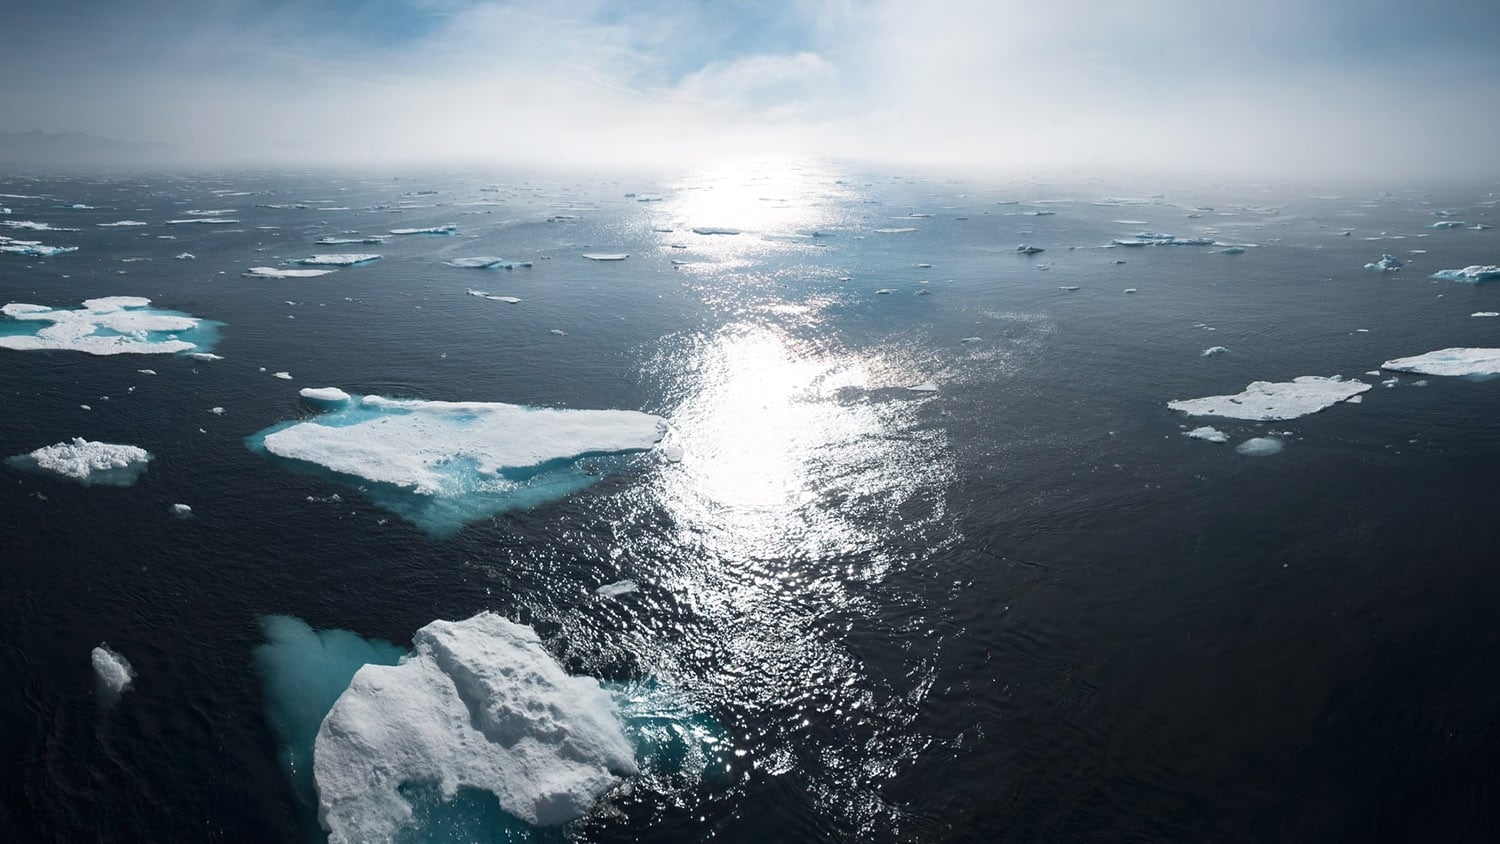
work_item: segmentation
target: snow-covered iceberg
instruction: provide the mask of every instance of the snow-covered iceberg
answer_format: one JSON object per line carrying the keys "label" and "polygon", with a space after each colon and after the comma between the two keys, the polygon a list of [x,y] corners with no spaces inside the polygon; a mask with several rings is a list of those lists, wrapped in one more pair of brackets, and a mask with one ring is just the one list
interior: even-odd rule
{"label": "snow-covered iceberg", "polygon": [[336,271],[329,269],[289,269],[269,267],[252,267],[245,271],[242,275],[246,277],[259,278],[307,278],[318,277],[330,274]]}
{"label": "snow-covered iceberg", "polygon": [[324,266],[347,267],[370,263],[380,259],[381,255],[370,253],[347,253],[345,254],[317,254],[297,261],[298,264],[309,266]]}
{"label": "snow-covered iceberg", "polygon": [[151,308],[149,298],[115,296],[84,300],[82,309],[68,310],[32,304],[12,303],[0,307],[0,314],[8,319],[0,320],[0,348],[19,350],[72,350],[98,355],[110,355],[127,353],[156,354],[209,351],[217,340],[217,323],[174,311]]}
{"label": "snow-covered iceberg", "polygon": [[1420,374],[1443,376],[1489,376],[1500,375],[1500,348],[1469,348],[1455,347],[1429,352],[1424,354],[1390,360],[1382,364],[1383,369]]}
{"label": "snow-covered iceberg", "polygon": [[75,438],[70,442],[64,442],[36,449],[30,453],[9,458],[6,463],[14,467],[29,470],[50,472],[89,485],[130,486],[145,472],[152,455],[144,449],[136,446],[110,443]]}
{"label": "snow-covered iceberg", "polygon": [[456,258],[443,262],[449,266],[460,268],[501,269],[509,270],[520,268],[532,268],[533,262],[529,261],[512,261],[490,256]]}
{"label": "snow-covered iceberg", "polygon": [[439,536],[451,535],[467,524],[504,511],[527,508],[564,497],[595,482],[607,470],[625,465],[630,454],[651,449],[663,436],[666,424],[660,417],[635,411],[536,408],[502,403],[429,401],[343,394],[333,388],[315,388],[301,395],[327,412],[307,420],[296,420],[267,428],[246,440],[249,447],[306,466],[318,466],[354,482],[377,503]]}
{"label": "snow-covered iceberg", "polygon": [[1301,376],[1289,382],[1251,382],[1242,393],[1168,402],[1168,408],[1196,416],[1215,416],[1255,421],[1272,421],[1292,419],[1318,412],[1370,389],[1370,385],[1357,380],[1345,380],[1339,377]]}
{"label": "snow-covered iceberg", "polygon": [[1494,265],[1472,265],[1461,269],[1445,269],[1434,273],[1431,277],[1435,279],[1458,281],[1472,283],[1479,283],[1500,280],[1500,266]]}
{"label": "snow-covered iceberg", "polygon": [[104,644],[94,647],[91,653],[91,661],[102,696],[107,702],[114,702],[130,685],[136,676],[133,668],[127,659]]}
{"label": "snow-covered iceberg", "polygon": [[1399,271],[1404,265],[1402,261],[1388,254],[1383,254],[1380,260],[1365,264],[1363,268],[1367,269],[1385,272]]}

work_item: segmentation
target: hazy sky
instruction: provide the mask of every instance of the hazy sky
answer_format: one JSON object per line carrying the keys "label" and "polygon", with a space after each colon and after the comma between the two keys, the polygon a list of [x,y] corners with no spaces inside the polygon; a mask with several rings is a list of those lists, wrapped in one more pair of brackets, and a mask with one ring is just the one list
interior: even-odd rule
{"label": "hazy sky", "polygon": [[1500,168],[1500,3],[1495,0],[1116,0],[856,0],[569,2],[465,0],[212,0],[8,0],[0,17],[0,130],[75,130],[131,140],[178,142],[201,157],[430,160],[495,159],[605,165],[678,161],[718,154],[793,152],[1005,171],[1186,170],[1275,175],[1496,175]]}

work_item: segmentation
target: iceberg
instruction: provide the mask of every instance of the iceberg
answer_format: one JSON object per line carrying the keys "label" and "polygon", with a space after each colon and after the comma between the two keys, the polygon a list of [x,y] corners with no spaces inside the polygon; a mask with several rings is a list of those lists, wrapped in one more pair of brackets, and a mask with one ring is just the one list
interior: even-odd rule
{"label": "iceberg", "polygon": [[584,253],[581,257],[596,261],[621,261],[629,257],[628,253]]}
{"label": "iceberg", "polygon": [[1419,355],[1389,360],[1382,364],[1383,369],[1419,374],[1443,376],[1489,376],[1500,375],[1500,348],[1468,348],[1456,347],[1434,351]]}
{"label": "iceberg", "polygon": [[459,268],[499,269],[510,270],[520,268],[531,268],[534,264],[529,261],[510,261],[495,257],[487,256],[480,257],[458,258],[445,261],[446,265]]}
{"label": "iceberg", "polygon": [[1368,263],[1364,265],[1365,269],[1375,270],[1385,272],[1391,272],[1398,271],[1404,266],[1403,262],[1391,255],[1385,253],[1379,261]]}
{"label": "iceberg", "polygon": [[567,496],[596,482],[607,469],[625,467],[631,454],[649,450],[664,436],[665,420],[638,411],[535,408],[501,403],[431,401],[347,395],[340,401],[334,388],[318,388],[310,396],[325,412],[319,417],[272,426],[247,438],[247,446],[302,468],[319,467],[359,487],[379,506],[392,511],[439,537],[455,534],[465,525],[504,511],[527,508]]}
{"label": "iceberg", "polygon": [[319,254],[297,261],[298,264],[310,266],[326,266],[347,267],[370,263],[381,258],[379,254],[359,253],[350,254]]}
{"label": "iceberg", "polygon": [[402,228],[389,230],[391,235],[451,235],[456,233],[457,229],[456,225],[447,225],[424,228]]}
{"label": "iceberg", "polygon": [[1255,381],[1239,394],[1170,401],[1167,407],[1194,416],[1215,416],[1254,421],[1275,421],[1292,419],[1318,412],[1370,389],[1369,384],[1356,380],[1344,380],[1338,377],[1300,376],[1289,382]]}
{"label": "iceberg", "polygon": [[242,275],[246,277],[263,278],[309,278],[323,276],[335,272],[335,270],[321,269],[285,269],[269,267],[253,267],[245,271]]}
{"label": "iceberg", "polygon": [[1435,279],[1457,281],[1472,283],[1479,283],[1500,280],[1500,265],[1473,265],[1460,269],[1453,269],[1441,270],[1430,276]]}
{"label": "iceberg", "polygon": [[174,257],[178,260],[192,260],[196,258],[194,254],[185,252],[177,255]]}
{"label": "iceberg", "polygon": [[164,354],[210,349],[217,340],[217,322],[195,318],[180,312],[150,308],[150,299],[137,297],[116,296],[85,300],[80,310],[56,309],[35,304],[12,303],[0,307],[0,313],[11,321],[49,323],[32,333],[9,333],[18,326],[0,319],[0,347],[16,350],[71,350],[97,355],[110,355],[127,353]]}
{"label": "iceberg", "polygon": [[117,699],[131,684],[135,676],[133,668],[127,659],[104,644],[102,643],[91,650],[91,662],[103,696],[110,701]]}
{"label": "iceberg", "polygon": [[289,372],[283,371],[280,371],[273,373],[273,377],[283,380],[292,380],[293,378]]}
{"label": "iceberg", "polygon": [[1236,452],[1242,455],[1257,457],[1269,456],[1279,453],[1284,448],[1281,440],[1270,437],[1255,437],[1247,440],[1236,446]]}
{"label": "iceberg", "polygon": [[367,665],[360,668],[323,721],[315,740],[313,766],[319,801],[319,819],[333,843],[391,840],[413,821],[414,811],[405,787],[415,784],[436,784],[444,801],[454,799],[462,788],[494,793],[503,811],[528,825],[557,826],[585,815],[597,798],[639,770],[614,700],[595,678],[567,675],[530,628],[486,612],[460,622],[434,621],[415,633],[412,652],[397,665]]}
{"label": "iceberg", "polygon": [[1210,426],[1204,426],[1183,432],[1183,435],[1191,438],[1198,439],[1214,443],[1226,443],[1228,439],[1227,435],[1220,431]]}
{"label": "iceberg", "polygon": [[36,449],[30,453],[9,458],[6,462],[13,467],[27,470],[51,472],[87,485],[130,486],[145,472],[152,455],[144,449],[130,445],[114,444],[75,438],[70,442],[64,442]]}

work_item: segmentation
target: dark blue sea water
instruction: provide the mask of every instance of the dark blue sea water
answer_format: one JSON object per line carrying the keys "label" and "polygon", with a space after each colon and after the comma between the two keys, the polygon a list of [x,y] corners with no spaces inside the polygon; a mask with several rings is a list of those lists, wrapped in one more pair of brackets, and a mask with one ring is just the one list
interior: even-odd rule
{"label": "dark blue sea water", "polygon": [[[1490,840],[1500,825],[1500,623],[1493,486],[1500,473],[1500,381],[1364,374],[1389,359],[1451,346],[1500,346],[1498,287],[1428,279],[1434,270],[1500,263],[1497,230],[1430,228],[1439,219],[1496,224],[1496,185],[1324,193],[1318,188],[1195,189],[966,181],[791,161],[632,177],[505,172],[393,173],[260,172],[0,177],[2,217],[80,229],[0,233],[79,249],[50,259],[0,253],[0,300],[70,308],[91,297],[129,295],[221,324],[214,362],[181,357],[0,350],[0,457],[79,437],[142,446],[156,457],[135,486],[112,489],[0,466],[0,838],[16,840],[301,841],[319,837],[314,807],[286,770],[259,649],[276,615],[405,647],[420,626],[490,610],[535,628],[563,667],[616,686],[655,689],[723,740],[706,766],[651,765],[573,826],[535,834],[584,841],[869,841]],[[391,397],[645,411],[668,418],[681,460],[642,454],[561,499],[480,519],[445,537],[407,521],[350,481],[251,452],[247,436],[315,413],[297,390],[328,386]],[[1237,392],[1250,382],[1339,373],[1375,384],[1362,401],[1282,423],[1192,419],[1166,409],[1168,400]],[[382,260],[312,279],[246,279],[241,272],[329,252],[377,252]],[[98,690],[88,654],[101,641],[128,658],[138,676],[116,702]],[[381,245],[314,246],[316,237],[448,225],[456,235],[392,237]],[[1102,247],[1144,231],[1213,239],[1219,246]],[[442,262],[480,255],[534,263],[515,270],[456,269]],[[1231,444],[1272,434],[1287,445],[1269,458],[1238,455]],[[166,225],[193,210],[230,210],[234,225]],[[1230,446],[1181,436],[1201,423],[1228,433]],[[605,600],[594,589],[628,577],[640,591]],[[1363,269],[1386,252],[1408,262],[1399,273]]]}

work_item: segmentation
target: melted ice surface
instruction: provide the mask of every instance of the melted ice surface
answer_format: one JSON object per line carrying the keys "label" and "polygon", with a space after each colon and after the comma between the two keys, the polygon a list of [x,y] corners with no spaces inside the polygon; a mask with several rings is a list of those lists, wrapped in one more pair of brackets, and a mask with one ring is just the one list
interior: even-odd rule
{"label": "melted ice surface", "polygon": [[1252,382],[1242,393],[1168,402],[1168,408],[1196,416],[1215,416],[1256,421],[1271,421],[1292,419],[1318,412],[1370,389],[1370,385],[1356,380],[1345,381],[1338,377],[1300,376],[1289,382]]}
{"label": "melted ice surface", "polygon": [[401,787],[436,784],[445,800],[453,799],[463,787],[493,792],[505,812],[533,825],[557,825],[583,816],[600,795],[637,770],[633,749],[611,696],[593,678],[568,676],[545,649],[532,629],[487,612],[460,622],[434,621],[415,633],[413,652],[396,666],[367,665],[360,669],[322,723],[315,742],[314,771],[319,800],[319,818],[332,842],[390,840],[413,820],[413,808]]}
{"label": "melted ice surface", "polygon": [[[211,327],[211,323],[178,312],[152,309],[148,298],[116,296],[85,300],[80,310],[56,309],[35,304],[11,303],[0,307],[0,313],[13,320],[49,323],[34,334],[0,335],[0,347],[18,350],[74,350],[96,355],[110,355],[126,353],[155,354],[187,352],[211,346],[211,335],[198,330]],[[179,335],[187,332],[199,332],[191,342]]]}
{"label": "melted ice surface", "polygon": [[1384,369],[1422,374],[1444,376],[1477,376],[1500,375],[1500,348],[1467,348],[1455,347],[1388,361],[1381,365]]}

